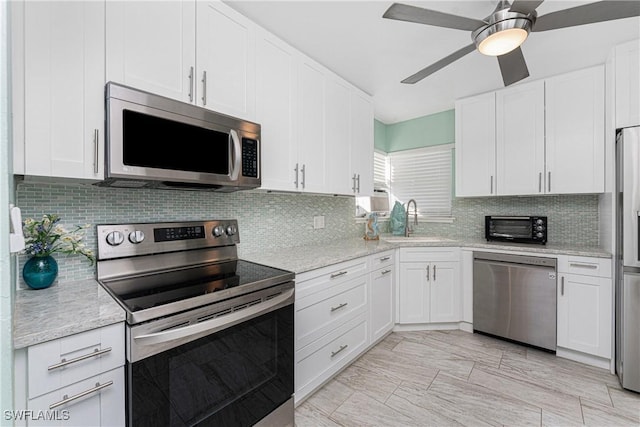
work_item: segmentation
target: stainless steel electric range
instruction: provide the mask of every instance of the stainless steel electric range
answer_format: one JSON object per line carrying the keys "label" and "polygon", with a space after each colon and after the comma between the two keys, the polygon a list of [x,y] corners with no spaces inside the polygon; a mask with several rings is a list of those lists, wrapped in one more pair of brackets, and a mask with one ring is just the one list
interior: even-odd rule
{"label": "stainless steel electric range", "polygon": [[126,340],[127,356],[126,374],[127,418],[128,426],[207,426],[294,425],[293,393],[294,389],[294,273],[238,259],[236,246],[239,241],[238,223],[234,219],[192,222],[101,225],[97,227],[98,249],[98,281],[127,312]]}

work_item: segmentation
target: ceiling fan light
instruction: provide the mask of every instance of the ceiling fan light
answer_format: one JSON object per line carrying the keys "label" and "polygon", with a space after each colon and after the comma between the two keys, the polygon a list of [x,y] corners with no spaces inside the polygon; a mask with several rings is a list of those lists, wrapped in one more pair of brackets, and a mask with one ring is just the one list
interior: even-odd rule
{"label": "ceiling fan light", "polygon": [[480,42],[477,47],[482,54],[490,56],[499,56],[507,53],[517,48],[525,41],[528,36],[528,31],[520,28],[510,28],[489,35]]}

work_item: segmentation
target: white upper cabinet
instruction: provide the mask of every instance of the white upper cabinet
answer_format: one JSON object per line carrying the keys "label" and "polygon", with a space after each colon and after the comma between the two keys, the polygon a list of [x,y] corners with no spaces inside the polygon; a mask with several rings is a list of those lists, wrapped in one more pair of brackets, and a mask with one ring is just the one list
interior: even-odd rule
{"label": "white upper cabinet", "polygon": [[196,50],[196,4],[195,0],[182,1],[107,1],[106,53],[107,81],[112,81],[185,102],[194,102],[196,86]]}
{"label": "white upper cabinet", "polygon": [[[325,116],[325,131],[327,182],[327,191],[336,194],[353,194],[354,190],[351,183],[356,181],[351,179],[350,152],[350,133],[351,125],[354,121],[354,117],[351,117],[350,104],[350,89],[347,83],[336,78],[329,77],[326,81]],[[352,141],[353,145],[355,148],[355,141]]]}
{"label": "white upper cabinet", "polygon": [[616,128],[620,128],[640,125],[640,39],[619,45],[615,48],[614,53],[615,81],[615,122]]}
{"label": "white upper cabinet", "polygon": [[[518,85],[492,93],[456,100],[456,193],[457,197],[470,196],[559,194],[598,193],[604,192],[604,119],[604,76],[603,65],[542,80]],[[492,99],[495,95],[495,116],[492,121]]]}
{"label": "white upper cabinet", "polygon": [[492,92],[459,100],[455,103],[456,163],[456,176],[455,189],[457,197],[470,196],[496,195],[495,120],[495,93]]}
{"label": "white upper cabinet", "polygon": [[24,153],[24,158],[16,158],[15,172],[27,175],[103,180],[104,94],[104,26],[105,2],[28,2],[15,4],[14,19],[22,13],[23,19],[14,21],[14,37],[24,42],[23,46],[14,46],[13,59],[25,68],[14,68],[14,72],[21,74],[20,78],[14,78],[14,96],[19,97],[23,94],[24,111],[14,111],[14,126],[19,129],[16,134],[24,133],[24,141],[14,140],[14,145],[23,144],[17,151]]}
{"label": "white upper cabinet", "polygon": [[296,116],[297,60],[295,51],[290,46],[266,31],[258,29],[256,37],[256,121],[261,124],[262,170],[262,188],[273,190],[290,191],[296,190],[295,183],[295,165],[297,161]]}
{"label": "white upper cabinet", "polygon": [[[373,195],[373,162],[374,140],[374,118],[373,103],[371,98],[352,89],[351,94],[351,136],[350,141],[351,173],[350,178],[355,181],[355,188],[353,193],[364,196]],[[328,154],[332,157],[332,152]]]}
{"label": "white upper cabinet", "polygon": [[196,8],[196,65],[198,90],[197,103],[209,109],[252,121],[255,117],[255,24],[228,6],[218,1],[198,1]]}
{"label": "white upper cabinet", "polygon": [[576,193],[593,193],[604,192],[604,159],[605,155],[604,110],[604,66],[599,66],[550,78],[545,81],[546,113],[546,192],[555,194]]}
{"label": "white upper cabinet", "polygon": [[544,155],[544,81],[536,81],[496,92],[496,141],[497,187],[500,195],[515,195],[538,194],[543,193]]}

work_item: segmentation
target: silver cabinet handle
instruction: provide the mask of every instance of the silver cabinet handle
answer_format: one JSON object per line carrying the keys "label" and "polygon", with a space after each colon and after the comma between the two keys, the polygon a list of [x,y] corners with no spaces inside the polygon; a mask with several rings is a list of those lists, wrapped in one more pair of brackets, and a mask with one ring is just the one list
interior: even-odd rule
{"label": "silver cabinet handle", "polygon": [[385,275],[391,272],[393,270],[388,269],[386,270],[381,271],[381,275]]}
{"label": "silver cabinet handle", "polygon": [[433,268],[433,280],[435,283],[436,279],[436,265],[434,265]]}
{"label": "silver cabinet handle", "polygon": [[112,350],[111,346],[102,350],[96,348],[93,353],[87,354],[68,360],[64,359],[66,358],[61,359],[61,362],[48,367],[48,371],[50,371],[67,366],[68,365],[84,360],[94,357],[97,357],[106,354]]}
{"label": "silver cabinet handle", "polygon": [[98,166],[99,158],[99,131],[98,129],[94,129],[94,136],[93,140],[94,146],[94,172],[96,175],[99,171],[99,164]]}
{"label": "silver cabinet handle", "polygon": [[539,175],[539,193],[543,192],[542,191],[542,172],[540,172]]}
{"label": "silver cabinet handle", "polygon": [[189,102],[193,102],[193,95],[194,75],[194,67],[192,66],[190,67],[189,78],[189,92],[188,96],[189,98]]}
{"label": "silver cabinet handle", "polygon": [[548,192],[551,192],[551,171],[548,171]]}
{"label": "silver cabinet handle", "polygon": [[52,404],[49,407],[50,410],[54,409],[57,407],[61,406],[88,395],[99,391],[114,384],[113,381],[109,381],[103,384],[97,383],[94,388],[87,390],[77,394],[70,397],[66,394],[63,396],[63,400]]}
{"label": "silver cabinet handle", "polygon": [[357,174],[357,193],[360,193],[360,174]]}
{"label": "silver cabinet handle", "polygon": [[342,303],[337,306],[333,307],[331,307],[330,311],[333,312],[338,310],[342,308],[347,306],[349,304],[347,303]]}
{"label": "silver cabinet handle", "polygon": [[296,165],[294,169],[295,173],[295,178],[294,185],[295,183],[295,188],[298,189],[299,185],[299,165],[297,162]]}
{"label": "silver cabinet handle", "polygon": [[569,263],[570,267],[584,268],[591,269],[596,269],[599,267],[596,265],[591,264],[573,263]]}
{"label": "silver cabinet handle", "polygon": [[347,274],[349,272],[345,271],[341,271],[341,272],[333,274],[331,274],[330,278],[333,279]]}
{"label": "silver cabinet handle", "polygon": [[207,100],[207,72],[205,71],[203,71],[203,76],[202,81],[203,85],[203,91],[202,98],[203,106],[206,106]]}
{"label": "silver cabinet handle", "polygon": [[565,278],[563,275],[561,278],[561,296],[565,295],[564,294],[564,290]]}
{"label": "silver cabinet handle", "polygon": [[430,281],[430,266],[428,265],[426,269],[427,270],[427,274],[426,275],[427,281]]}
{"label": "silver cabinet handle", "polygon": [[303,164],[301,170],[302,178],[301,185],[303,190],[305,189],[306,177],[306,172],[305,170],[306,164]]}
{"label": "silver cabinet handle", "polygon": [[334,351],[331,352],[331,357],[333,357],[335,356],[347,348],[348,346],[346,343],[345,345],[341,345],[338,350]]}
{"label": "silver cabinet handle", "polygon": [[379,259],[380,262],[388,261],[390,258],[390,256],[386,256]]}
{"label": "silver cabinet handle", "polygon": [[492,174],[490,177],[490,194],[493,194],[494,192],[493,188],[494,184],[494,177]]}
{"label": "silver cabinet handle", "polygon": [[355,194],[356,192],[356,174],[353,174],[352,179],[352,190]]}

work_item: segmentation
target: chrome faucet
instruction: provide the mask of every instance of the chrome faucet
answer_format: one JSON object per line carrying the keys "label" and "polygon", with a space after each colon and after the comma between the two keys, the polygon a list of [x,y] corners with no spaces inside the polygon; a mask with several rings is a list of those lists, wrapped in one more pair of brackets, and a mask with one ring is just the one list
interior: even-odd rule
{"label": "chrome faucet", "polygon": [[418,225],[418,217],[417,204],[415,200],[414,199],[410,199],[406,204],[405,221],[405,237],[409,237],[410,233],[414,232],[413,231],[410,227],[408,222],[409,216],[409,208],[411,203],[413,202],[414,208],[414,225]]}

